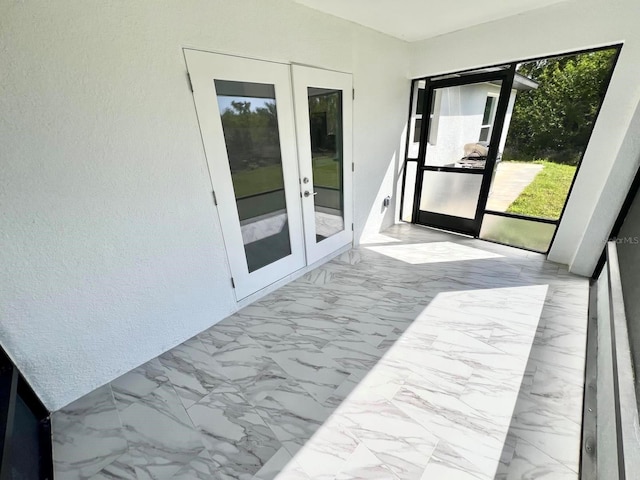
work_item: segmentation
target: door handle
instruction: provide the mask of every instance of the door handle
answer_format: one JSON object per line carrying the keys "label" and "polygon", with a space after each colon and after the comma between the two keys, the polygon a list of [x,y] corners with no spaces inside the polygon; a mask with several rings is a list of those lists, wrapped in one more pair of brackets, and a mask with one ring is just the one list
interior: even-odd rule
{"label": "door handle", "polygon": [[304,197],[314,196],[317,195],[317,192],[310,193],[309,191],[305,191],[303,195],[304,195]]}

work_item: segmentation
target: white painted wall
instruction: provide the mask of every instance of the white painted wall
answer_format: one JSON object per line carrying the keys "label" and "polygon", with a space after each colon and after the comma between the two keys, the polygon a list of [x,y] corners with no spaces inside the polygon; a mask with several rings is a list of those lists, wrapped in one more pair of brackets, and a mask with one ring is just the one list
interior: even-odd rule
{"label": "white painted wall", "polygon": [[640,3],[635,0],[617,0],[613,2],[603,2],[599,0],[574,0],[502,20],[493,22],[412,44],[411,77],[417,77],[457,71],[470,68],[624,42],[624,47],[576,182],[549,258],[560,263],[569,264],[573,272],[587,275],[591,274],[632,179],[640,154],[640,144],[637,140],[637,122],[632,120],[640,99],[640,34],[637,21],[640,16]]}
{"label": "white painted wall", "polygon": [[0,7],[0,256],[0,341],[50,410],[58,408],[216,323],[236,309],[221,234],[212,198],[191,94],[187,87],[182,47],[189,47],[282,61],[305,63],[353,73],[356,92],[354,110],[355,206],[356,239],[365,231],[377,231],[393,222],[394,205],[382,210],[382,198],[394,194],[394,174],[400,161],[409,90],[407,44],[285,0],[186,0],[179,2],[149,2],[68,0],[64,2],[1,2]]}

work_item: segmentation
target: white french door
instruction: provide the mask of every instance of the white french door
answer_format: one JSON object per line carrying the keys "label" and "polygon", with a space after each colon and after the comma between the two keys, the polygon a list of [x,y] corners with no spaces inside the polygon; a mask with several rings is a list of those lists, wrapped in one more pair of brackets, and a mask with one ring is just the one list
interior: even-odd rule
{"label": "white french door", "polygon": [[[191,80],[197,114],[215,196],[237,299],[241,299],[318,260],[352,241],[351,218],[351,79],[348,75],[294,66],[293,85],[290,65],[185,49],[185,56]],[[295,113],[292,93],[296,91]],[[337,82],[339,75],[345,75],[341,82]]]}
{"label": "white french door", "polygon": [[308,67],[293,65],[292,70],[302,197],[307,263],[312,264],[353,241],[352,217],[352,76],[348,74]]}

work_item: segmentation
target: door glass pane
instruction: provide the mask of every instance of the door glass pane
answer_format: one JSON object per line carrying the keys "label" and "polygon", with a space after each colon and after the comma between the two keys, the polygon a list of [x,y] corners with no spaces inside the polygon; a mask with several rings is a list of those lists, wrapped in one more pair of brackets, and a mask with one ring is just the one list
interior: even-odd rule
{"label": "door glass pane", "polygon": [[[313,184],[316,233],[316,242],[319,242],[335,234],[344,230],[343,169],[343,149],[342,100],[342,91],[336,90],[308,87],[308,96],[313,179]],[[303,184],[303,190],[311,191],[311,185],[307,189]]]}
{"label": "door glass pane", "polygon": [[426,152],[425,165],[431,166],[469,168],[484,170],[488,151],[492,124],[502,83],[501,81],[488,82],[475,83],[435,89],[433,95],[432,113],[429,120],[429,136]]}
{"label": "door glass pane", "polygon": [[248,268],[252,272],[291,254],[290,238],[288,225],[274,85],[268,84],[215,80],[215,86],[239,217]]}
{"label": "door glass pane", "polygon": [[420,200],[420,210],[447,215],[473,219],[475,216],[483,175],[466,173],[430,171],[424,171],[422,190]]}
{"label": "door glass pane", "polygon": [[549,248],[552,239],[556,229],[556,224],[545,223],[531,220],[487,214],[485,213],[480,233],[480,238],[494,241],[500,243],[523,248],[539,252],[546,252]]}

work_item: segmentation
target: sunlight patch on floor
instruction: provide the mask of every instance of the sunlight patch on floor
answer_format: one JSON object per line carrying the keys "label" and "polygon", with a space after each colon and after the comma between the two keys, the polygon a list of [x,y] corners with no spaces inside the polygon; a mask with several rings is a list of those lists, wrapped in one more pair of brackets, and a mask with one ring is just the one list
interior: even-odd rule
{"label": "sunlight patch on floor", "polygon": [[393,245],[371,246],[364,247],[367,249],[410,264],[419,264],[462,261],[498,258],[504,257],[502,255],[471,247],[450,242],[432,242],[434,243]]}
{"label": "sunlight patch on floor", "polygon": [[368,478],[377,479],[422,478],[455,478],[492,478],[498,467],[509,431],[521,384],[525,380],[528,357],[535,338],[549,285],[524,286],[440,293],[431,301],[370,371],[361,378],[353,378],[351,392],[313,436],[280,471],[277,480],[317,478]]}

